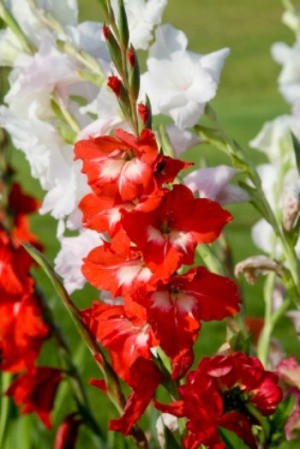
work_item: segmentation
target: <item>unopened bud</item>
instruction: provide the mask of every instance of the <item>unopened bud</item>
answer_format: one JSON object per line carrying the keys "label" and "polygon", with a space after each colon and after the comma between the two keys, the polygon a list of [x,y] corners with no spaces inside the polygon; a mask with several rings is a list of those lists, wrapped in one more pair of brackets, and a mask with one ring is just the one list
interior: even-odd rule
{"label": "unopened bud", "polygon": [[108,76],[108,80],[107,84],[115,94],[117,98],[120,98],[122,86],[122,83],[120,79],[116,76],[110,76],[109,78]]}
{"label": "unopened bud", "polygon": [[131,67],[134,68],[134,67],[136,63],[136,56],[134,51],[132,50],[134,49],[129,49],[128,52],[128,60]]}
{"label": "unopened bud", "polygon": [[294,227],[300,211],[300,194],[299,189],[295,188],[284,192],[282,200],[283,226],[286,231],[291,232]]}
{"label": "unopened bud", "polygon": [[109,39],[109,33],[110,31],[108,26],[104,25],[103,28],[103,34],[106,41]]}
{"label": "unopened bud", "polygon": [[246,279],[250,284],[254,284],[257,280],[259,276],[267,274],[270,272],[274,272],[280,277],[282,274],[282,267],[274,261],[270,260],[265,256],[253,256],[241,262],[236,265],[234,273],[237,278],[242,272]]}
{"label": "unopened bud", "polygon": [[116,96],[121,109],[125,117],[127,117],[131,115],[130,103],[127,92],[122,83],[120,79],[116,76],[109,76],[107,84],[109,86]]}
{"label": "unopened bud", "polygon": [[146,124],[150,116],[150,112],[149,108],[145,105],[141,103],[138,106],[138,112],[139,116],[144,124]]}
{"label": "unopened bud", "polygon": [[133,47],[132,47],[128,50],[127,57],[129,62],[128,71],[130,89],[133,96],[136,100],[138,98],[140,86],[140,75],[139,66],[135,51]]}
{"label": "unopened bud", "polygon": [[152,125],[152,116],[151,105],[149,100],[147,96],[146,101],[146,103],[139,103],[138,108],[138,113],[141,120],[145,128],[151,129]]}
{"label": "unopened bud", "polygon": [[122,67],[122,53],[119,45],[114,35],[111,30],[108,26],[104,25],[103,28],[103,32],[107,45],[109,53],[113,62],[119,73],[122,73],[123,68]]}

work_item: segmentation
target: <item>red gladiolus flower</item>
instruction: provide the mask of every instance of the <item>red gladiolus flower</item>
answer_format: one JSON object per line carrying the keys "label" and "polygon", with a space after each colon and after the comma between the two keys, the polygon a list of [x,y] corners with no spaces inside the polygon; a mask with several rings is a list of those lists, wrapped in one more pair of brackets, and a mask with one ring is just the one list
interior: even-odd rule
{"label": "red gladiolus flower", "polygon": [[107,232],[108,235],[112,237],[115,233],[121,229],[122,210],[130,210],[134,208],[134,203],[123,203],[115,205],[115,201],[111,198],[107,197],[100,197],[93,193],[92,193],[85,196],[80,202],[79,206],[83,214],[83,222],[86,227],[97,231],[101,233]]}
{"label": "red gladiolus flower", "polygon": [[159,207],[151,212],[147,213],[135,211],[126,214],[122,220],[122,225],[129,237],[143,254],[144,259],[148,267],[158,276],[162,279],[167,278],[175,272],[181,264],[193,264],[195,247],[198,243],[211,242],[218,237],[226,223],[231,220],[231,215],[217,203],[206,199],[195,199],[191,190],[182,185],[175,185],[172,191],[167,192]]}
{"label": "red gladiolus flower", "polygon": [[185,449],[196,449],[202,444],[214,449],[226,449],[219,436],[217,428],[224,427],[236,433],[249,447],[256,449],[257,445],[251,431],[251,425],[256,423],[255,417],[253,417],[247,407],[247,402],[253,405],[264,415],[271,415],[283,396],[277,384],[277,375],[265,370],[259,360],[241,353],[235,353],[228,356],[217,356],[210,358],[204,358],[200,363],[196,371],[192,371],[188,376],[186,385],[178,387],[182,400],[172,404],[170,407],[159,404],[156,406],[163,411],[171,413],[177,416],[185,416],[188,420],[187,427],[189,435],[183,440]]}
{"label": "red gladiolus flower", "polygon": [[147,308],[148,319],[162,348],[167,355],[171,357],[173,364],[173,378],[182,377],[190,366],[193,361],[192,347],[198,335],[202,321],[220,320],[239,312],[240,299],[237,287],[234,282],[222,276],[211,273],[203,267],[198,267],[181,276],[172,276],[168,282],[159,284],[155,291],[150,292],[144,297],[138,300]]}
{"label": "red gladiolus flower", "polygon": [[25,414],[33,412],[37,414],[46,427],[51,428],[51,423],[50,414],[53,407],[55,397],[57,389],[62,378],[61,375],[61,370],[47,367],[37,367],[18,377],[17,377],[9,388],[6,394],[14,399],[15,403],[22,406],[21,413]]}
{"label": "red gladiolus flower", "polygon": [[[40,205],[38,201],[32,197],[24,194],[19,184],[15,183],[12,186],[9,197],[8,202],[11,216],[13,217],[13,223],[12,236],[17,247],[20,245],[20,241],[26,241],[36,245],[37,239],[35,235],[30,232],[29,222],[27,216],[37,211]],[[38,248],[41,248],[40,244]]]}
{"label": "red gladiolus flower", "polygon": [[75,154],[77,159],[79,158],[83,160],[83,173],[87,174],[89,184],[97,195],[106,196],[116,199],[120,196],[123,201],[130,201],[141,196],[143,193],[148,191],[153,182],[153,170],[158,154],[158,150],[154,134],[151,130],[146,129],[142,131],[141,136],[138,138],[120,129],[115,132],[115,138],[107,136],[77,142],[75,149]]}
{"label": "red gladiolus flower", "polygon": [[130,434],[130,432],[133,426],[140,417],[150,402],[155,391],[159,385],[163,380],[163,376],[152,361],[139,357],[131,368],[131,386],[133,390],[127,401],[123,414],[119,419],[111,420],[109,426],[110,430],[119,431],[126,435]]}
{"label": "red gladiolus flower", "polygon": [[168,184],[174,181],[179,172],[183,170],[188,168],[194,164],[192,163],[183,161],[179,159],[175,159],[164,155],[160,155],[156,163],[154,174],[154,178],[158,186],[163,186],[164,184]]}
{"label": "red gladiolus flower", "polygon": [[18,300],[20,296],[21,296],[32,291],[33,287],[33,282],[29,275],[29,270],[33,262],[30,257],[22,247],[16,248],[14,247],[5,234],[0,232],[0,293],[2,298],[9,298],[12,300]]}
{"label": "red gladiolus flower", "polygon": [[153,335],[152,331],[146,320],[146,313],[145,309],[136,303],[128,311],[126,306],[113,306],[101,303],[94,302],[92,307],[83,311],[82,314],[84,320],[97,340],[106,348],[109,349],[113,364],[115,370],[121,378],[131,385],[131,367],[139,357],[152,361],[150,347],[154,346],[157,342]]}
{"label": "red gladiolus flower", "polygon": [[104,244],[103,246],[93,249],[85,259],[82,268],[82,272],[88,281],[97,289],[110,291],[113,297],[131,295],[139,291],[143,293],[153,289],[156,282],[156,278],[150,270],[145,265],[140,253],[132,248],[127,255],[115,253],[109,244]]}
{"label": "red gladiolus flower", "polygon": [[111,306],[100,303],[94,303],[92,307],[82,312],[83,319],[95,337],[101,342],[103,346],[109,350],[114,370],[133,390],[127,401],[123,414],[119,419],[110,421],[110,430],[118,430],[125,434],[129,434],[132,427],[142,414],[149,403],[156,389],[163,379],[163,376],[153,363],[150,351],[151,347],[157,344],[150,327],[146,321],[146,312],[144,308],[135,303],[125,304],[125,307],[121,306]]}
{"label": "red gladiolus flower", "polygon": [[5,371],[16,373],[27,369],[32,368],[37,358],[43,343],[48,336],[49,332],[49,326],[41,320],[41,311],[36,297],[32,295],[25,295],[17,302],[6,301],[3,297],[0,304],[0,342],[1,360],[0,367]]}

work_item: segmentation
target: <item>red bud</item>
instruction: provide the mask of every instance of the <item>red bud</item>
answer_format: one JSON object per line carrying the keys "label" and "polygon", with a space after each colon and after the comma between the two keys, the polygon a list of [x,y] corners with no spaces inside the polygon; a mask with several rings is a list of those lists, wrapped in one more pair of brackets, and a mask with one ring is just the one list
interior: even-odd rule
{"label": "red bud", "polygon": [[128,52],[128,60],[131,67],[134,68],[134,67],[136,63],[136,57],[135,52],[131,49],[129,49]]}
{"label": "red bud", "polygon": [[147,123],[150,117],[150,111],[149,107],[148,107],[142,103],[141,102],[138,106],[138,113],[144,125]]}
{"label": "red bud", "polygon": [[110,76],[108,79],[107,85],[110,87],[117,97],[118,99],[120,96],[122,86],[122,84],[120,80],[117,76]]}
{"label": "red bud", "polygon": [[110,30],[108,26],[104,25],[103,28],[103,34],[105,39],[108,40],[109,38],[109,36]]}
{"label": "red bud", "polygon": [[68,415],[60,425],[57,431],[55,439],[54,449],[74,449],[76,442],[78,434],[79,428],[82,422],[81,420],[77,418],[77,413],[73,413]]}

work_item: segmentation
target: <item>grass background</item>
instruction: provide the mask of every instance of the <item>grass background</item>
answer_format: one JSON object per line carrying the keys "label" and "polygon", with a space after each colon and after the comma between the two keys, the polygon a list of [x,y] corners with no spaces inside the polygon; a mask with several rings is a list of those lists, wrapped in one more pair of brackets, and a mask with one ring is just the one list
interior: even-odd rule
{"label": "grass background", "polygon": [[[256,135],[264,122],[288,111],[288,107],[284,102],[278,92],[276,82],[280,69],[270,57],[270,47],[273,42],[283,40],[288,43],[292,43],[294,38],[291,32],[281,24],[282,7],[280,0],[169,0],[163,21],[183,30],[189,38],[189,49],[196,52],[205,53],[229,46],[232,52],[226,62],[217,96],[213,104],[226,130],[246,148],[248,141]],[[56,317],[68,339],[80,369],[86,381],[91,377],[99,376],[94,364],[86,350],[78,344],[78,338],[72,323],[57,299],[49,283],[42,273],[37,273],[38,280],[43,287],[47,299],[55,311]],[[235,262],[259,252],[251,242],[250,228],[257,220],[257,215],[251,206],[238,206],[230,207],[235,219],[228,227],[228,237],[231,244]],[[35,417],[27,416],[15,423],[6,449],[26,449],[51,448],[54,432],[45,432]],[[41,237],[45,246],[47,255],[52,261],[59,248],[55,236],[56,222],[48,216],[37,216],[32,219],[33,228]],[[212,354],[220,344],[224,336],[224,326],[213,323],[205,327],[197,347],[197,355]],[[246,303],[247,313],[252,316],[258,316],[263,314],[262,280],[253,288],[242,281],[241,286]],[[18,172],[18,176],[27,191],[43,197],[38,181],[32,180],[28,166],[20,152],[14,151],[12,161]],[[104,429],[107,425],[108,417],[113,412],[102,399],[101,393],[87,386],[94,410]],[[282,339],[285,350],[289,353],[300,350],[294,330],[288,321],[284,320],[275,333]],[[188,155],[196,159],[205,158],[207,165],[215,165],[230,162],[212,147],[200,147]],[[81,20],[101,20],[97,0],[79,0]],[[71,408],[72,403],[67,389],[63,387],[60,391],[57,403],[62,404],[54,413],[54,422],[56,425]],[[91,288],[74,295],[74,300],[82,307],[89,305],[94,293]],[[55,346],[50,342],[45,345],[41,359],[42,363],[56,362]],[[78,446],[87,449],[97,447],[86,431],[82,431]],[[118,437],[109,434],[109,448],[123,448],[122,444]],[[247,150],[252,160],[258,163],[265,160],[263,155],[253,150]]]}

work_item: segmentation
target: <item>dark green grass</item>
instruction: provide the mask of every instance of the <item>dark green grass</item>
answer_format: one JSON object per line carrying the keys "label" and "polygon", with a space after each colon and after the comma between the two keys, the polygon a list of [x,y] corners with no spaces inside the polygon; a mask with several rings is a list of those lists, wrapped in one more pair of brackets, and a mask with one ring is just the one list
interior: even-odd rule
{"label": "dark green grass", "polygon": [[[191,50],[202,53],[213,51],[227,46],[231,48],[231,53],[226,62],[218,94],[213,104],[227,132],[241,142],[254,162],[261,162],[265,160],[262,154],[247,148],[248,141],[255,136],[264,122],[288,111],[288,107],[281,98],[277,90],[276,80],[280,69],[271,59],[269,50],[272,43],[280,39],[292,44],[293,36],[280,22],[282,9],[280,0],[170,0],[163,20],[183,30],[188,36]],[[82,352],[78,365],[86,381],[91,377],[100,376],[88,352],[78,346],[78,337],[69,316],[60,304],[49,282],[42,273],[38,273],[37,278],[49,302],[54,309],[56,318],[63,329],[75,355]],[[235,262],[259,252],[251,242],[250,227],[256,222],[258,215],[249,205],[231,207],[234,218],[227,231]],[[20,432],[14,432],[17,441],[11,442],[6,449],[48,448],[53,437],[53,432],[35,432],[31,425],[38,430],[43,429],[34,417],[25,417],[19,426]],[[51,261],[59,248],[55,237],[56,223],[50,216],[37,216],[32,219],[33,228],[41,236],[48,256]],[[220,345],[224,336],[224,324],[205,325],[197,347],[197,356],[212,354]],[[28,166],[20,152],[14,151],[11,159],[18,173],[18,177],[26,190],[42,198],[42,194],[38,181],[32,179]],[[241,280],[241,288],[246,301],[247,312],[252,316],[263,315],[262,280],[256,286],[250,286]],[[103,394],[87,386],[94,410],[105,430],[108,418],[113,412],[102,399]],[[190,153],[194,159],[205,159],[208,166],[229,162],[224,156],[212,147],[200,147]],[[283,342],[284,348],[289,352],[299,349],[294,331],[289,322],[285,321],[278,329],[276,334]],[[97,20],[100,16],[97,0],[80,0],[81,20]],[[82,307],[88,306],[95,293],[89,289],[74,295],[74,300]],[[41,359],[41,363],[56,362],[56,350],[52,343],[48,343],[44,349]],[[55,424],[70,410],[71,396],[67,394],[59,408],[55,413]],[[83,431],[78,447],[88,449],[96,447]],[[111,448],[123,449],[121,442],[110,441]],[[61,398],[56,402],[61,404]]]}

